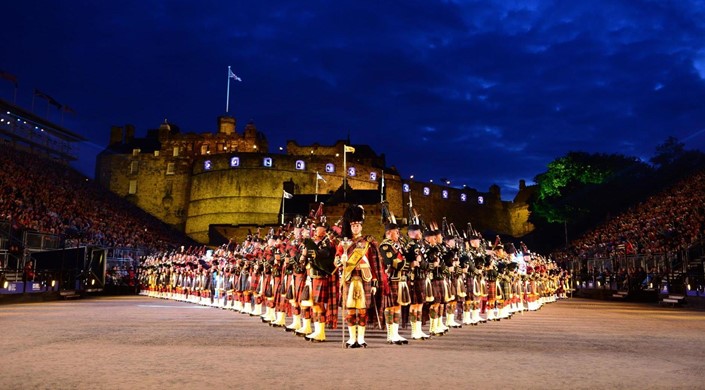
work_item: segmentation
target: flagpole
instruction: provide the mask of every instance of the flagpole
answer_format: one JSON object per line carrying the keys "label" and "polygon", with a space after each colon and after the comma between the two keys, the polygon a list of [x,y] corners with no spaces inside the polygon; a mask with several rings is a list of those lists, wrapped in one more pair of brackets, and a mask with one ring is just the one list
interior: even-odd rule
{"label": "flagpole", "polygon": [[285,205],[285,199],[284,192],[282,192],[282,210],[281,221],[281,225],[285,224],[284,223]]}
{"label": "flagpole", "polygon": [[227,80],[227,84],[226,103],[226,115],[229,111],[229,88],[230,82],[231,66],[228,66]]}
{"label": "flagpole", "polygon": [[318,184],[319,178],[318,180],[319,175],[318,171],[316,171],[315,186],[315,202],[318,202],[317,198],[318,194]]}
{"label": "flagpole", "polygon": [[344,157],[343,176],[344,176],[343,181],[344,197],[344,201],[346,201],[347,189],[347,170],[346,163],[347,149],[347,145],[344,144]]}
{"label": "flagpole", "polygon": [[380,197],[380,201],[381,203],[384,202],[384,172],[382,172],[381,180]]}

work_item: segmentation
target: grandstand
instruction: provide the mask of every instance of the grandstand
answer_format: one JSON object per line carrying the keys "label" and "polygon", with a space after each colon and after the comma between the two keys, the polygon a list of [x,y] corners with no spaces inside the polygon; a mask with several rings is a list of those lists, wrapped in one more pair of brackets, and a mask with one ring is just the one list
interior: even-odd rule
{"label": "grandstand", "polygon": [[705,171],[700,171],[684,179],[595,228],[574,241],[565,249],[557,251],[553,254],[554,259],[567,264],[576,276],[580,295],[606,297],[614,299],[633,299],[656,300],[659,295],[664,303],[681,303],[685,297],[704,296],[705,280],[704,268],[705,258]]}
{"label": "grandstand", "polygon": [[[72,295],[78,292],[102,290],[107,282],[129,286],[129,282],[113,275],[126,273],[135,268],[140,257],[155,250],[164,250],[193,242],[181,233],[173,230],[127,201],[104,189],[66,164],[76,158],[71,153],[70,142],[79,142],[82,138],[14,107],[11,112],[3,102],[5,111],[0,116],[4,146],[0,154],[0,288],[0,295],[27,293],[42,293]],[[34,136],[31,126],[40,127]]]}

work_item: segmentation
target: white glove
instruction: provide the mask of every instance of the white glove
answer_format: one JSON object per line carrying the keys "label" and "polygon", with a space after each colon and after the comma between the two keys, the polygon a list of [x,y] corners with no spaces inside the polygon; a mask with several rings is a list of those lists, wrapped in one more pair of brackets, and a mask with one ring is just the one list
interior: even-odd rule
{"label": "white glove", "polygon": [[373,297],[376,293],[377,289],[376,287],[371,287],[371,294]]}

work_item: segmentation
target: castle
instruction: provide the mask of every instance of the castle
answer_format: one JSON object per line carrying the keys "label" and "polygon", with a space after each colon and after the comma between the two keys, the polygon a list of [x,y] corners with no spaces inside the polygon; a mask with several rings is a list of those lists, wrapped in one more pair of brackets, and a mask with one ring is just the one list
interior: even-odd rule
{"label": "castle", "polygon": [[[166,121],[142,138],[136,138],[134,126],[112,126],[109,145],[97,156],[95,180],[113,192],[127,199],[164,222],[175,227],[200,243],[214,243],[214,227],[227,237],[227,227],[250,226],[273,226],[292,219],[296,214],[304,214],[318,202],[325,202],[325,210],[329,218],[340,216],[347,202],[366,205],[368,216],[379,215],[381,201],[386,199],[390,211],[402,221],[409,216],[410,196],[413,207],[424,220],[439,222],[445,217],[462,231],[469,220],[475,229],[520,237],[534,229],[528,221],[528,200],[533,189],[520,182],[520,190],[513,202],[502,201],[498,185],[492,186],[487,193],[468,188],[455,188],[439,184],[415,182],[411,179],[403,180],[395,168],[387,167],[384,154],[377,154],[369,145],[352,145],[353,153],[344,153],[345,141],[328,146],[316,144],[300,146],[294,141],[288,141],[285,150],[270,152],[265,135],[249,122],[241,133],[237,132],[235,118],[223,115],[217,119],[217,133],[181,133],[178,127]],[[342,191],[345,182],[352,191]],[[293,195],[292,199],[285,199],[284,193]]]}

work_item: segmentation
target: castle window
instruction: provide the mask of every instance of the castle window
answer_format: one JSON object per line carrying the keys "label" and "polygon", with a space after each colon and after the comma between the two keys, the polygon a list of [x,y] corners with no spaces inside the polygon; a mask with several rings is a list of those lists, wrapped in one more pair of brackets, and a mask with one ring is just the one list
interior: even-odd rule
{"label": "castle window", "polygon": [[174,175],[175,173],[175,163],[167,163],[166,175]]}
{"label": "castle window", "polygon": [[207,171],[212,169],[212,164],[211,160],[205,160],[204,163],[204,170],[206,170]]}
{"label": "castle window", "polygon": [[239,157],[235,156],[237,157],[232,157],[230,160],[230,167],[234,167],[233,168],[241,166],[240,165],[240,161]]}
{"label": "castle window", "polygon": [[173,148],[173,157],[178,157],[179,155],[179,148],[178,146]]}
{"label": "castle window", "polygon": [[159,150],[155,150],[154,152],[154,156],[157,157],[159,157],[160,152]]}
{"label": "castle window", "polygon": [[134,156],[138,156],[141,151],[140,149],[136,148],[134,150],[133,148],[132,155]]}
{"label": "castle window", "polygon": [[298,170],[305,170],[305,166],[306,166],[304,161],[302,160],[297,160],[295,163],[295,169]]}
{"label": "castle window", "polygon": [[444,199],[448,199],[448,192],[447,190],[443,190],[442,193],[442,198]]}
{"label": "castle window", "polygon": [[130,165],[130,174],[137,174],[139,171],[139,162],[137,161],[132,161]]}
{"label": "castle window", "polygon": [[205,144],[201,145],[201,155],[209,154],[208,153],[209,149],[209,145]]}
{"label": "castle window", "polygon": [[460,195],[460,199],[462,202],[466,202],[467,200],[467,195],[465,193],[461,193]]}
{"label": "castle window", "polygon": [[348,166],[347,171],[348,176],[355,177],[356,175],[356,168],[354,167],[349,167]]}
{"label": "castle window", "polygon": [[266,167],[272,167],[272,158],[268,157],[264,157],[266,158],[263,158],[263,166]]}
{"label": "castle window", "polygon": [[327,173],[331,173],[335,172],[335,165],[331,163],[327,163],[325,166],[325,172]]}
{"label": "castle window", "polygon": [[410,185],[405,183],[402,187],[404,193],[405,192],[407,193],[410,192]]}
{"label": "castle window", "polygon": [[377,179],[377,173],[375,172],[370,172],[370,180],[372,181],[376,181]]}
{"label": "castle window", "polygon": [[132,195],[136,194],[137,188],[137,181],[135,180],[130,180],[129,184],[129,188],[128,192],[131,196]]}
{"label": "castle window", "polygon": [[477,201],[478,199],[478,204],[482,205],[483,203],[484,205],[484,197],[482,196],[478,196]]}
{"label": "castle window", "polygon": [[428,187],[423,187],[423,193],[425,196],[429,196],[430,194],[430,188]]}

